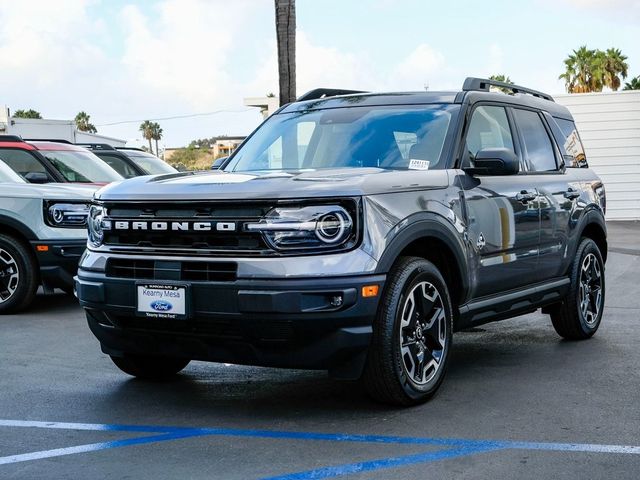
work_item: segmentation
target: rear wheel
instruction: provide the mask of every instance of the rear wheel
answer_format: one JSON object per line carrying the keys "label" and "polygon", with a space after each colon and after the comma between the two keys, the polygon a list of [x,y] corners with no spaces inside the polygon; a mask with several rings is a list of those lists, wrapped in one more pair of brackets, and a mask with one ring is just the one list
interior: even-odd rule
{"label": "rear wheel", "polygon": [[23,309],[31,303],[35,295],[38,284],[36,263],[26,246],[12,237],[0,234],[0,314],[9,314]]}
{"label": "rear wheel", "polygon": [[570,272],[571,284],[570,290],[564,302],[551,311],[551,319],[556,332],[565,339],[576,340],[589,338],[597,331],[603,315],[605,296],[605,279],[604,264],[601,253],[596,243],[589,238],[585,238],[581,242],[577,250]]}
{"label": "rear wheel", "polygon": [[162,357],[131,355],[126,355],[122,357],[111,356],[113,363],[121,370],[129,375],[144,379],[159,380],[167,379],[175,375],[186,367],[191,361],[187,359]]}
{"label": "rear wheel", "polygon": [[452,307],[447,287],[443,278],[435,266],[422,258],[412,257],[402,257],[391,272],[373,328],[373,336],[362,381],[372,397],[377,400],[398,405],[411,405],[424,402],[434,395],[444,378],[452,342]]}

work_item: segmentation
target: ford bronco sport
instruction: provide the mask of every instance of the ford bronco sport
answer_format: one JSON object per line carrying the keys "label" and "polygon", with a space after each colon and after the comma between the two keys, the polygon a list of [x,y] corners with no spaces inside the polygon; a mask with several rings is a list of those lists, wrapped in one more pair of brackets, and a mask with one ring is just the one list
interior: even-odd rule
{"label": "ford bronco sport", "polygon": [[[80,262],[76,291],[103,350],[123,372],[143,378],[163,378],[177,373],[193,359],[264,366],[323,369],[340,378],[359,378],[377,400],[404,405],[422,402],[434,394],[442,382],[451,353],[452,332],[538,310],[548,313],[558,334],[566,339],[585,339],[595,334],[603,315],[606,259],[605,194],[601,181],[587,166],[584,152],[570,112],[539,91],[470,77],[459,92],[372,93],[316,89],[273,114],[226,160],[221,170],[131,179],[99,190],[90,211],[88,248]],[[490,92],[491,85],[509,89],[510,94]]]}

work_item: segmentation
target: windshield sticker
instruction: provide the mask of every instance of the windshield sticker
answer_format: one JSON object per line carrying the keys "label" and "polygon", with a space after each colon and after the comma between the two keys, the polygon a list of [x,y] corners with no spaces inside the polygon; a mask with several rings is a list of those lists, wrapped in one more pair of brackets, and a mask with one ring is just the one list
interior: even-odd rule
{"label": "windshield sticker", "polygon": [[426,160],[414,159],[410,159],[408,169],[413,170],[428,170],[430,165],[430,161]]}

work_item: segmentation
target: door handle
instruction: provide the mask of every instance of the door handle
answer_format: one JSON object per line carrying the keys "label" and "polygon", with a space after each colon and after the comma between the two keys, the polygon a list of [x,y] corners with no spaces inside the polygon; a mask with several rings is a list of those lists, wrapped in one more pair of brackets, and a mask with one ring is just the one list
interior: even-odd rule
{"label": "door handle", "polygon": [[565,193],[563,194],[566,199],[568,199],[572,200],[577,198],[581,195],[579,191],[574,189],[570,187],[567,191],[563,192]]}
{"label": "door handle", "polygon": [[533,191],[522,190],[520,193],[516,194],[516,200],[520,202],[525,203],[529,201],[533,201],[538,195],[539,194],[535,191],[531,192]]}

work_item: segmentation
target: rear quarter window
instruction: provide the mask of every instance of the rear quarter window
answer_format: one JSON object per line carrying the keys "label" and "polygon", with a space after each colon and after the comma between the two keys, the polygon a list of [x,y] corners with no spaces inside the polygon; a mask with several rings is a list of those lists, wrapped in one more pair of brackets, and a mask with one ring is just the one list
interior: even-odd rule
{"label": "rear quarter window", "polygon": [[585,153],[584,148],[574,122],[569,120],[553,117],[553,120],[558,128],[552,128],[553,132],[565,158],[565,163],[567,167],[576,168],[588,168],[588,164]]}

